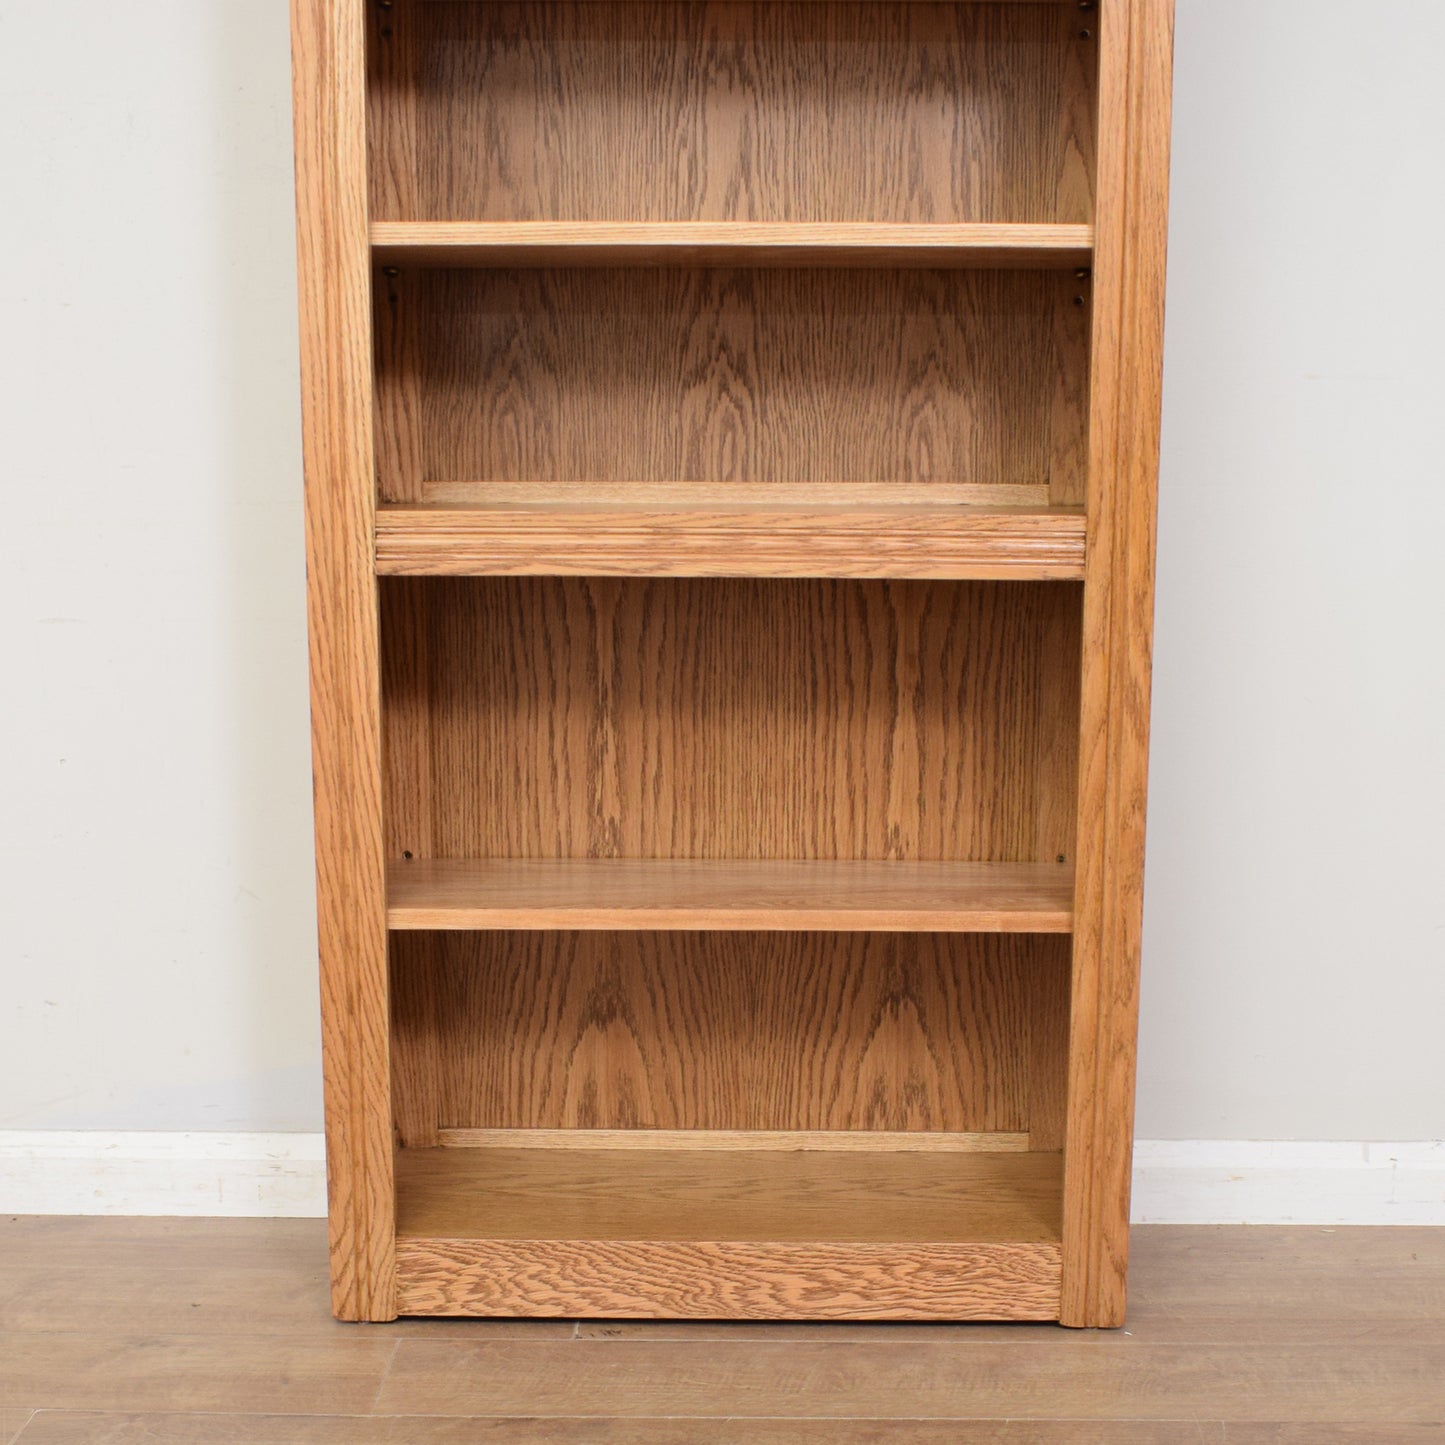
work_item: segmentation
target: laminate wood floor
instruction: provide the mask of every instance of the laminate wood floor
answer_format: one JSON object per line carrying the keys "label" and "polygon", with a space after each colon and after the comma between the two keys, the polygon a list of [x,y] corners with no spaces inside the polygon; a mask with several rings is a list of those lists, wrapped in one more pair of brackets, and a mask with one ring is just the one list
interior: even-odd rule
{"label": "laminate wood floor", "polygon": [[1396,1445],[1445,1442],[1445,1229],[1139,1228],[1135,1234],[1131,1320],[1125,1332],[1076,1332],[1036,1325],[798,1325],[578,1322],[401,1321],[393,1325],[340,1325],[327,1317],[324,1227],[320,1221],[0,1217],[0,1445],[460,1445],[464,1442],[665,1445],[697,1441],[765,1445],[916,1441],[924,1445],[1191,1445]]}

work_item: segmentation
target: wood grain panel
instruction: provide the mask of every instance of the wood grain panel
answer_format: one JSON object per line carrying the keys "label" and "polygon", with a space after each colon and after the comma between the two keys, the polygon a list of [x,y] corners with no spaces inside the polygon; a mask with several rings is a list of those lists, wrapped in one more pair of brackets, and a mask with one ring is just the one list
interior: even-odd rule
{"label": "wood grain panel", "polygon": [[[388,850],[391,857],[538,858],[590,857],[1035,862],[1073,858],[1080,592],[1070,583],[387,578],[382,589],[389,774]],[[412,793],[417,776],[430,779],[425,799]]]}
{"label": "wood grain panel", "polygon": [[1056,864],[738,861],[627,859],[579,860],[412,859],[391,865],[388,875],[388,922],[392,929],[634,929],[1068,933],[1072,914],[1072,874]]}
{"label": "wood grain panel", "polygon": [[1133,1122],[1153,615],[1154,541],[1159,440],[1168,177],[1173,0],[1118,0],[1104,15],[1101,63],[1101,131],[1108,139],[1101,156],[1088,504],[1089,547],[1085,588],[1083,713],[1079,803],[1079,864],[1068,1109],[1063,1323],[1084,1326],[1118,1326],[1124,1320]]}
{"label": "wood grain panel", "polygon": [[436,1128],[822,1130],[1018,1132],[1028,1130],[1030,1037],[1037,1015],[1035,1000],[1067,964],[1067,939],[1055,936],[685,933],[406,933],[393,936],[395,1065],[399,1094],[416,1093],[436,1113],[405,1133],[412,1110],[398,1107],[405,1142],[432,1143]]}
{"label": "wood grain panel", "polygon": [[1066,952],[1043,961],[1032,978],[1029,992],[1028,1071],[1028,1148],[1037,1151],[1056,1151],[1065,1147],[1070,1027],[1070,961]]}
{"label": "wood grain panel", "polygon": [[[378,312],[378,365],[382,394],[418,398],[422,481],[716,483],[982,483],[1078,490],[1085,435],[1083,371],[1088,315],[1073,275],[1046,271],[726,269],[525,269],[428,271],[408,274],[395,303]],[[406,463],[379,478],[383,501],[408,500],[413,494]],[[412,426],[389,406],[383,424]],[[402,450],[395,440],[381,447],[383,463]]]}
{"label": "wood grain panel", "polygon": [[[784,1419],[795,1428],[798,1416],[838,1423],[861,1418],[875,1423],[868,1444],[915,1441],[915,1421],[928,1420],[1028,1421],[1025,1432],[978,1437],[994,1445],[1102,1439],[1108,1445],[1133,1439],[1111,1423],[1121,1418],[1169,1423],[1156,1445],[1212,1445],[1241,1438],[1200,1421],[1368,1422],[1370,1430],[1353,1435],[1356,1445],[1393,1443],[1397,1423],[1438,1423],[1445,1414],[1438,1331],[1393,1332],[1392,1348],[1377,1354],[1379,1337],[1339,1336],[1303,1348],[1296,1342],[1116,1346],[1111,1337],[1086,1336],[1074,1348],[1057,1348],[1040,1339],[1027,1349],[1020,1337],[988,1343],[921,1341],[889,1349],[843,1341],[799,1343],[764,1354],[758,1341],[729,1345],[671,1341],[545,1345],[436,1340],[402,1342],[377,1402],[378,1412],[546,1418],[607,1415],[726,1420],[721,1439],[754,1445],[754,1421]],[[1317,1424],[1291,1433],[1271,1423],[1253,1442],[1333,1445],[1340,1437]],[[1064,1434],[1034,1433],[1041,1418],[1068,1422]],[[1080,1420],[1111,1421],[1102,1436],[1088,1436]],[[891,1433],[879,1423],[904,1417]]]}
{"label": "wood grain panel", "polygon": [[[527,1415],[452,1418],[413,1414],[392,1416],[165,1413],[45,1411],[30,1423],[23,1445],[477,1445],[480,1440],[512,1445],[696,1445],[701,1432],[725,1431],[727,1389],[720,1390],[718,1413],[708,1421],[628,1417],[537,1418]],[[1177,1445],[1192,1429],[1211,1445],[1439,1445],[1439,1430],[1433,1425],[1231,1423],[1195,1415],[1187,1421],[973,1420],[954,1418],[880,1424],[878,1418],[750,1420],[746,1427],[746,1445],[876,1445],[891,1438],[912,1445]],[[875,1326],[896,1333],[906,1325]],[[808,1328],[794,1323],[785,1330]]]}
{"label": "wood grain panel", "polygon": [[402,1151],[399,1162],[399,1268],[403,1309],[409,1312],[734,1318],[1050,1318],[1058,1312],[1060,1159],[1056,1154],[940,1153],[430,1149]]}
{"label": "wood grain panel", "polygon": [[[1144,1227],[1135,1229],[1129,1333],[986,1325],[584,1320],[577,1329],[564,1320],[412,1320],[361,1332],[326,1319],[324,1220],[0,1216],[0,1421],[26,1420],[24,1445],[478,1445],[697,1445],[700,1439],[759,1445],[1204,1445],[1440,1445],[1439,1423],[1395,1424],[1445,1419],[1440,1299],[1445,1288],[1445,1229]],[[362,1416],[385,1377],[381,1416]]]}
{"label": "wood grain panel", "polygon": [[426,468],[421,367],[418,350],[418,282],[415,276],[389,268],[376,276],[373,315],[377,318],[374,400],[377,479],[385,478],[385,497],[398,501],[421,502]]}
{"label": "wood grain panel", "polygon": [[1059,1244],[799,1244],[624,1241],[521,1241],[405,1239],[398,1244],[399,1297],[404,1314],[567,1317],[819,1320],[1050,1320],[1058,1317]]}
{"label": "wood grain panel", "polygon": [[[1075,11],[1060,5],[842,4],[815,5],[554,3],[395,6],[373,64],[374,211],[385,220],[1088,222],[1093,151],[1088,58],[1095,43]],[[387,57],[394,47],[407,48],[406,66]]]}
{"label": "wood grain panel", "polygon": [[372,341],[366,195],[364,16],[362,7],[325,0],[293,0],[292,17],[307,574],[320,975],[333,1308],[340,1318],[381,1320],[394,1317],[393,1193],[383,852],[377,596],[371,561],[375,501],[370,383]]}
{"label": "wood grain panel", "polygon": [[472,575],[874,577],[1004,580],[1077,580],[1083,578],[1085,529],[1082,508],[966,510],[955,505],[849,506],[830,501],[843,489],[818,486],[813,489],[830,500],[802,506],[679,504],[664,510],[646,504],[577,502],[503,509],[464,506],[382,507],[377,516],[376,568],[379,575]]}
{"label": "wood grain panel", "polygon": [[1008,268],[1077,268],[1091,265],[1093,230],[1089,225],[942,225],[859,223],[701,222],[379,222],[370,227],[374,261],[385,267],[668,266],[815,266]]}
{"label": "wood grain panel", "polygon": [[615,1242],[906,1243],[1059,1242],[1061,1159],[1057,1154],[995,1152],[777,1151],[458,1149],[403,1149],[398,1156],[398,1238]]}

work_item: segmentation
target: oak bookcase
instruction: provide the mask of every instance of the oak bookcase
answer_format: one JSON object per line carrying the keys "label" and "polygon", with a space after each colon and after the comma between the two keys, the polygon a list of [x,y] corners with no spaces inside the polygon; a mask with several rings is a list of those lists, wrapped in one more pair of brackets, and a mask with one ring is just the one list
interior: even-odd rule
{"label": "oak bookcase", "polygon": [[311,672],[333,1308],[347,1320],[411,1314],[1037,1320],[1117,1326],[1124,1312],[1148,711],[1172,17],[1170,0],[812,0],[293,0]]}

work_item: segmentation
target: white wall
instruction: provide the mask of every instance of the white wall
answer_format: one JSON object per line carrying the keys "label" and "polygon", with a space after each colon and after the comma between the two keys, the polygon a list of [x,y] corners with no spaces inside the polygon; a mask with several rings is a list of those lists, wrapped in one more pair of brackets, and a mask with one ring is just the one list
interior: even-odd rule
{"label": "white wall", "polygon": [[1445,8],[1430,0],[1179,0],[1175,153],[1160,526],[1154,730],[1138,1127],[1144,1138],[1424,1139],[1445,1137],[1445,576],[1437,541],[1445,532],[1445,292],[1433,253],[1445,227]]}
{"label": "white wall", "polygon": [[0,0],[0,289],[5,524],[0,529],[0,636],[3,640],[0,967],[0,1127],[314,1128],[320,1120],[309,818],[287,18],[284,0],[245,5],[212,0],[49,1]]}
{"label": "white wall", "polygon": [[[302,1131],[320,1125],[309,823],[285,5],[194,1],[0,0],[0,263],[5,526],[0,527],[1,758],[0,1127]],[[1423,1139],[1445,1137],[1445,916],[1441,832],[1445,827],[1445,571],[1428,549],[1445,528],[1441,287],[1428,254],[1443,225],[1445,12],[1432,0],[1179,0],[1176,151],[1139,1132],[1151,1138]]]}

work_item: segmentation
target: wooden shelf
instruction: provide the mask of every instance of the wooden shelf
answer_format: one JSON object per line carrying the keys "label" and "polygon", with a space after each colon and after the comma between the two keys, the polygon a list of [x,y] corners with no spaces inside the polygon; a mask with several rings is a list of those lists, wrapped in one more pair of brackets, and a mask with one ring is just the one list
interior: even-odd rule
{"label": "wooden shelf", "polygon": [[[1079,580],[1085,571],[1085,520],[1080,507],[1048,505],[1044,488],[897,487],[894,502],[885,486],[857,484],[791,486],[694,484],[633,486],[637,500],[619,501],[623,487],[528,487],[520,483],[470,488],[471,500],[382,505],[376,515],[375,566],[381,575],[587,575],[841,577],[1032,580]],[[995,499],[1011,492],[1033,505],[999,505]],[[459,496],[468,496],[468,484],[453,484]]]}
{"label": "wooden shelf", "polygon": [[1088,224],[852,224],[713,222],[624,223],[601,222],[378,222],[371,224],[372,255],[378,264],[399,267],[639,267],[643,266],[1021,268],[1071,268],[1091,265],[1094,231]]}
{"label": "wooden shelf", "polygon": [[397,1157],[397,1269],[400,1311],[405,1314],[835,1318],[1057,1319],[1060,1293],[1061,1157],[1058,1153],[837,1149],[662,1149],[642,1148],[402,1148]]}
{"label": "wooden shelf", "polygon": [[1057,864],[644,860],[432,860],[393,862],[388,875],[388,923],[394,930],[699,930],[1067,933],[1072,927],[1073,870]]}

